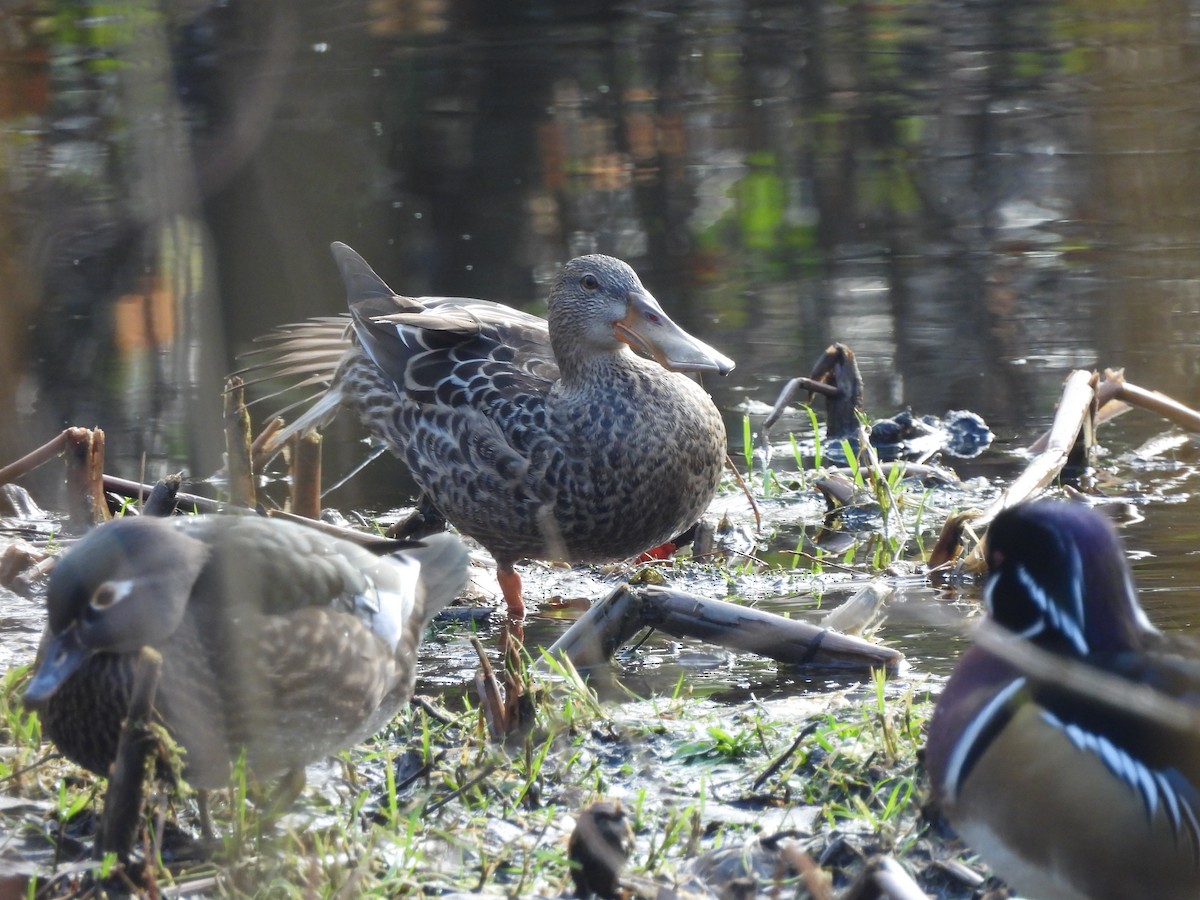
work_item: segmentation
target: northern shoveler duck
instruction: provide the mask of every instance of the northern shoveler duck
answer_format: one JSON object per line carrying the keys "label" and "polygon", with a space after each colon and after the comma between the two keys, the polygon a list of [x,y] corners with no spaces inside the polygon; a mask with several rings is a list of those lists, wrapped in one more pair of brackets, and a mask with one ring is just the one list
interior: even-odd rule
{"label": "northern shoveler duck", "polygon": [[296,771],[378,732],[410,698],[416,675],[416,652],[426,623],[467,584],[467,550],[456,536],[439,534],[390,556],[376,556],[357,545],[293,523],[251,516],[125,517],[97,527],[64,553],[53,569],[48,586],[48,622],[24,703],[38,710],[44,732],[69,759],[98,774],[109,774],[128,709],[140,653],[146,647],[162,656],[153,708],[185,753],[185,777],[194,787],[226,787],[231,764],[244,749],[247,766],[260,779]]}
{"label": "northern shoveler duck", "polygon": [[1105,517],[1080,504],[1036,501],[998,514],[987,532],[986,556],[989,568],[984,597],[996,640],[973,646],[958,663],[940,699],[929,728],[926,761],[935,800],[964,840],[1004,879],[1030,897],[1128,900],[1132,897],[1197,898],[1200,894],[1200,659],[1190,642],[1182,646],[1153,628],[1137,600],[1127,563],[1114,530]]}
{"label": "northern shoveler duck", "polygon": [[[333,377],[320,399],[276,439],[324,424],[343,403],[356,409],[364,423],[407,463],[426,499],[456,528],[479,541],[494,556],[508,612],[518,619],[524,612],[521,583],[513,564],[525,558],[594,563],[629,558],[665,542],[694,524],[714,497],[727,451],[723,421],[708,394],[684,372],[730,372],[734,363],[674,324],[626,263],[604,255],[576,257],[564,266],[550,291],[548,321],[493,302],[461,298],[397,296],[350,247],[337,242],[331,247],[347,289],[352,328],[348,335],[338,320],[316,320],[280,330],[273,352],[274,371],[308,376],[306,384]],[[271,362],[251,367],[271,373]]]}

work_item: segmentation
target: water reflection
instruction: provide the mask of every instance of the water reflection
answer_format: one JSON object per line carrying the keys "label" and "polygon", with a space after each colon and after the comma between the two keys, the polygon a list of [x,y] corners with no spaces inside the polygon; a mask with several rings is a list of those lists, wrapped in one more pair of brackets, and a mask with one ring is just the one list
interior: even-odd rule
{"label": "water reflection", "polygon": [[[872,412],[977,410],[1008,445],[1043,425],[1070,366],[1127,365],[1131,379],[1194,402],[1200,382],[1197,190],[1197,14],[1189,4],[921,3],[886,6],[826,2],[666,3],[640,8],[597,2],[560,14],[547,5],[444,2],[247,3],[174,3],[166,14],[140,3],[6,5],[1,12],[0,143],[5,159],[0,254],[6,297],[0,305],[0,407],[15,426],[0,430],[0,454],[8,460],[69,424],[104,426],[114,474],[153,477],[182,465],[201,476],[221,465],[216,419],[221,378],[254,336],[281,322],[340,311],[343,299],[327,243],[345,239],[401,291],[489,296],[539,311],[549,276],[567,257],[594,249],[626,257],[681,325],[739,360],[733,379],[710,383],[736,437],[744,401],[772,402],[782,381],[805,370],[831,340],[846,340],[860,357]],[[410,489],[398,466],[381,462],[331,500],[338,505],[383,508],[404,502]],[[353,424],[344,425],[344,451],[326,450],[332,473],[361,452]],[[1147,539],[1165,553],[1173,538],[1157,533]]]}

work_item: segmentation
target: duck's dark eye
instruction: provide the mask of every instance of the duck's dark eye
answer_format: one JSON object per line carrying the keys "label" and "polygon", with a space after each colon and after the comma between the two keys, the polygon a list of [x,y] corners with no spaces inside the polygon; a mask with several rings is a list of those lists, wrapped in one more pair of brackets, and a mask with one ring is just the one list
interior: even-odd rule
{"label": "duck's dark eye", "polygon": [[118,593],[114,585],[110,583],[104,583],[97,588],[91,598],[90,605],[93,609],[100,610],[106,609],[114,604],[118,598]]}
{"label": "duck's dark eye", "polygon": [[581,277],[580,283],[583,288],[588,291],[596,291],[600,286],[597,277],[593,274],[589,273]]}

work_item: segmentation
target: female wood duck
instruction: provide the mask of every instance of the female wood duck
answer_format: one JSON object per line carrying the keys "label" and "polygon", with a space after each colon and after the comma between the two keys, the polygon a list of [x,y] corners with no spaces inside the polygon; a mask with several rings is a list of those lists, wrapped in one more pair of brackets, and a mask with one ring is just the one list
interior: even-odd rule
{"label": "female wood duck", "polygon": [[[987,534],[988,575],[984,596],[989,618],[1011,636],[989,648],[976,643],[958,663],[940,699],[929,729],[926,759],[934,796],[960,835],[1003,878],[1032,898],[1200,898],[1200,739],[1195,712],[1200,703],[1200,655],[1183,653],[1150,624],[1137,600],[1120,543],[1108,519],[1080,504],[1037,502],[1008,509],[995,518]],[[1057,663],[1060,676],[1020,664],[1019,638],[1032,644],[1031,656]],[[1186,713],[1178,720],[1152,713],[1140,695]]]}
{"label": "female wood duck", "polygon": [[438,535],[393,556],[376,557],[359,546],[289,522],[242,516],[190,516],[173,518],[127,517],[98,527],[69,549],[53,568],[48,587],[48,624],[24,702],[38,710],[45,733],[70,760],[101,775],[109,773],[129,705],[140,650],[150,646],[162,656],[154,709],[185,752],[185,778],[197,788],[226,787],[231,763],[244,748],[248,766],[260,779],[294,771],[378,732],[409,699],[416,676],[416,652],[425,625],[467,582],[466,548],[452,535]]}
{"label": "female wood duck", "polygon": [[321,425],[344,403],[355,408],[366,425],[405,460],[428,501],[452,524],[484,545],[494,557],[509,613],[519,619],[525,610],[515,562],[527,557],[591,563],[628,558],[665,542],[694,524],[712,499],[722,471],[727,445],[723,421],[705,390],[682,372],[730,372],[733,362],[673,324],[627,264],[600,254],[573,259],[562,269],[549,295],[549,322],[483,299],[398,297],[351,248],[337,242],[331,246],[347,288],[353,331],[348,339],[343,321],[326,319],[287,327],[278,333],[272,361],[250,369],[307,377],[304,384],[333,379],[318,401],[275,440]]}

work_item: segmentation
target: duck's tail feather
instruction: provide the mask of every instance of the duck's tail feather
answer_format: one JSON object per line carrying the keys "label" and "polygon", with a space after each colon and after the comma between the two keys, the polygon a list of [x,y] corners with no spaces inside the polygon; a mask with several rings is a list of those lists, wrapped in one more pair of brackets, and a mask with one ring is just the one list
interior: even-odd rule
{"label": "duck's tail feather", "polygon": [[258,340],[266,344],[243,355],[248,364],[233,374],[241,378],[245,387],[270,383],[271,389],[251,400],[248,406],[269,402],[295,390],[317,386],[325,389],[272,411],[266,420],[302,407],[307,407],[296,419],[271,437],[264,451],[270,455],[277,453],[293,435],[327,426],[339,409],[342,399],[341,387],[335,377],[340,365],[354,346],[347,316],[315,318],[304,322],[281,326]]}
{"label": "duck's tail feather", "polygon": [[402,551],[406,558],[416,560],[420,567],[417,594],[417,611],[423,624],[427,623],[443,608],[456,598],[469,582],[469,554],[463,542],[454,534],[442,533],[422,538],[418,544]]}

